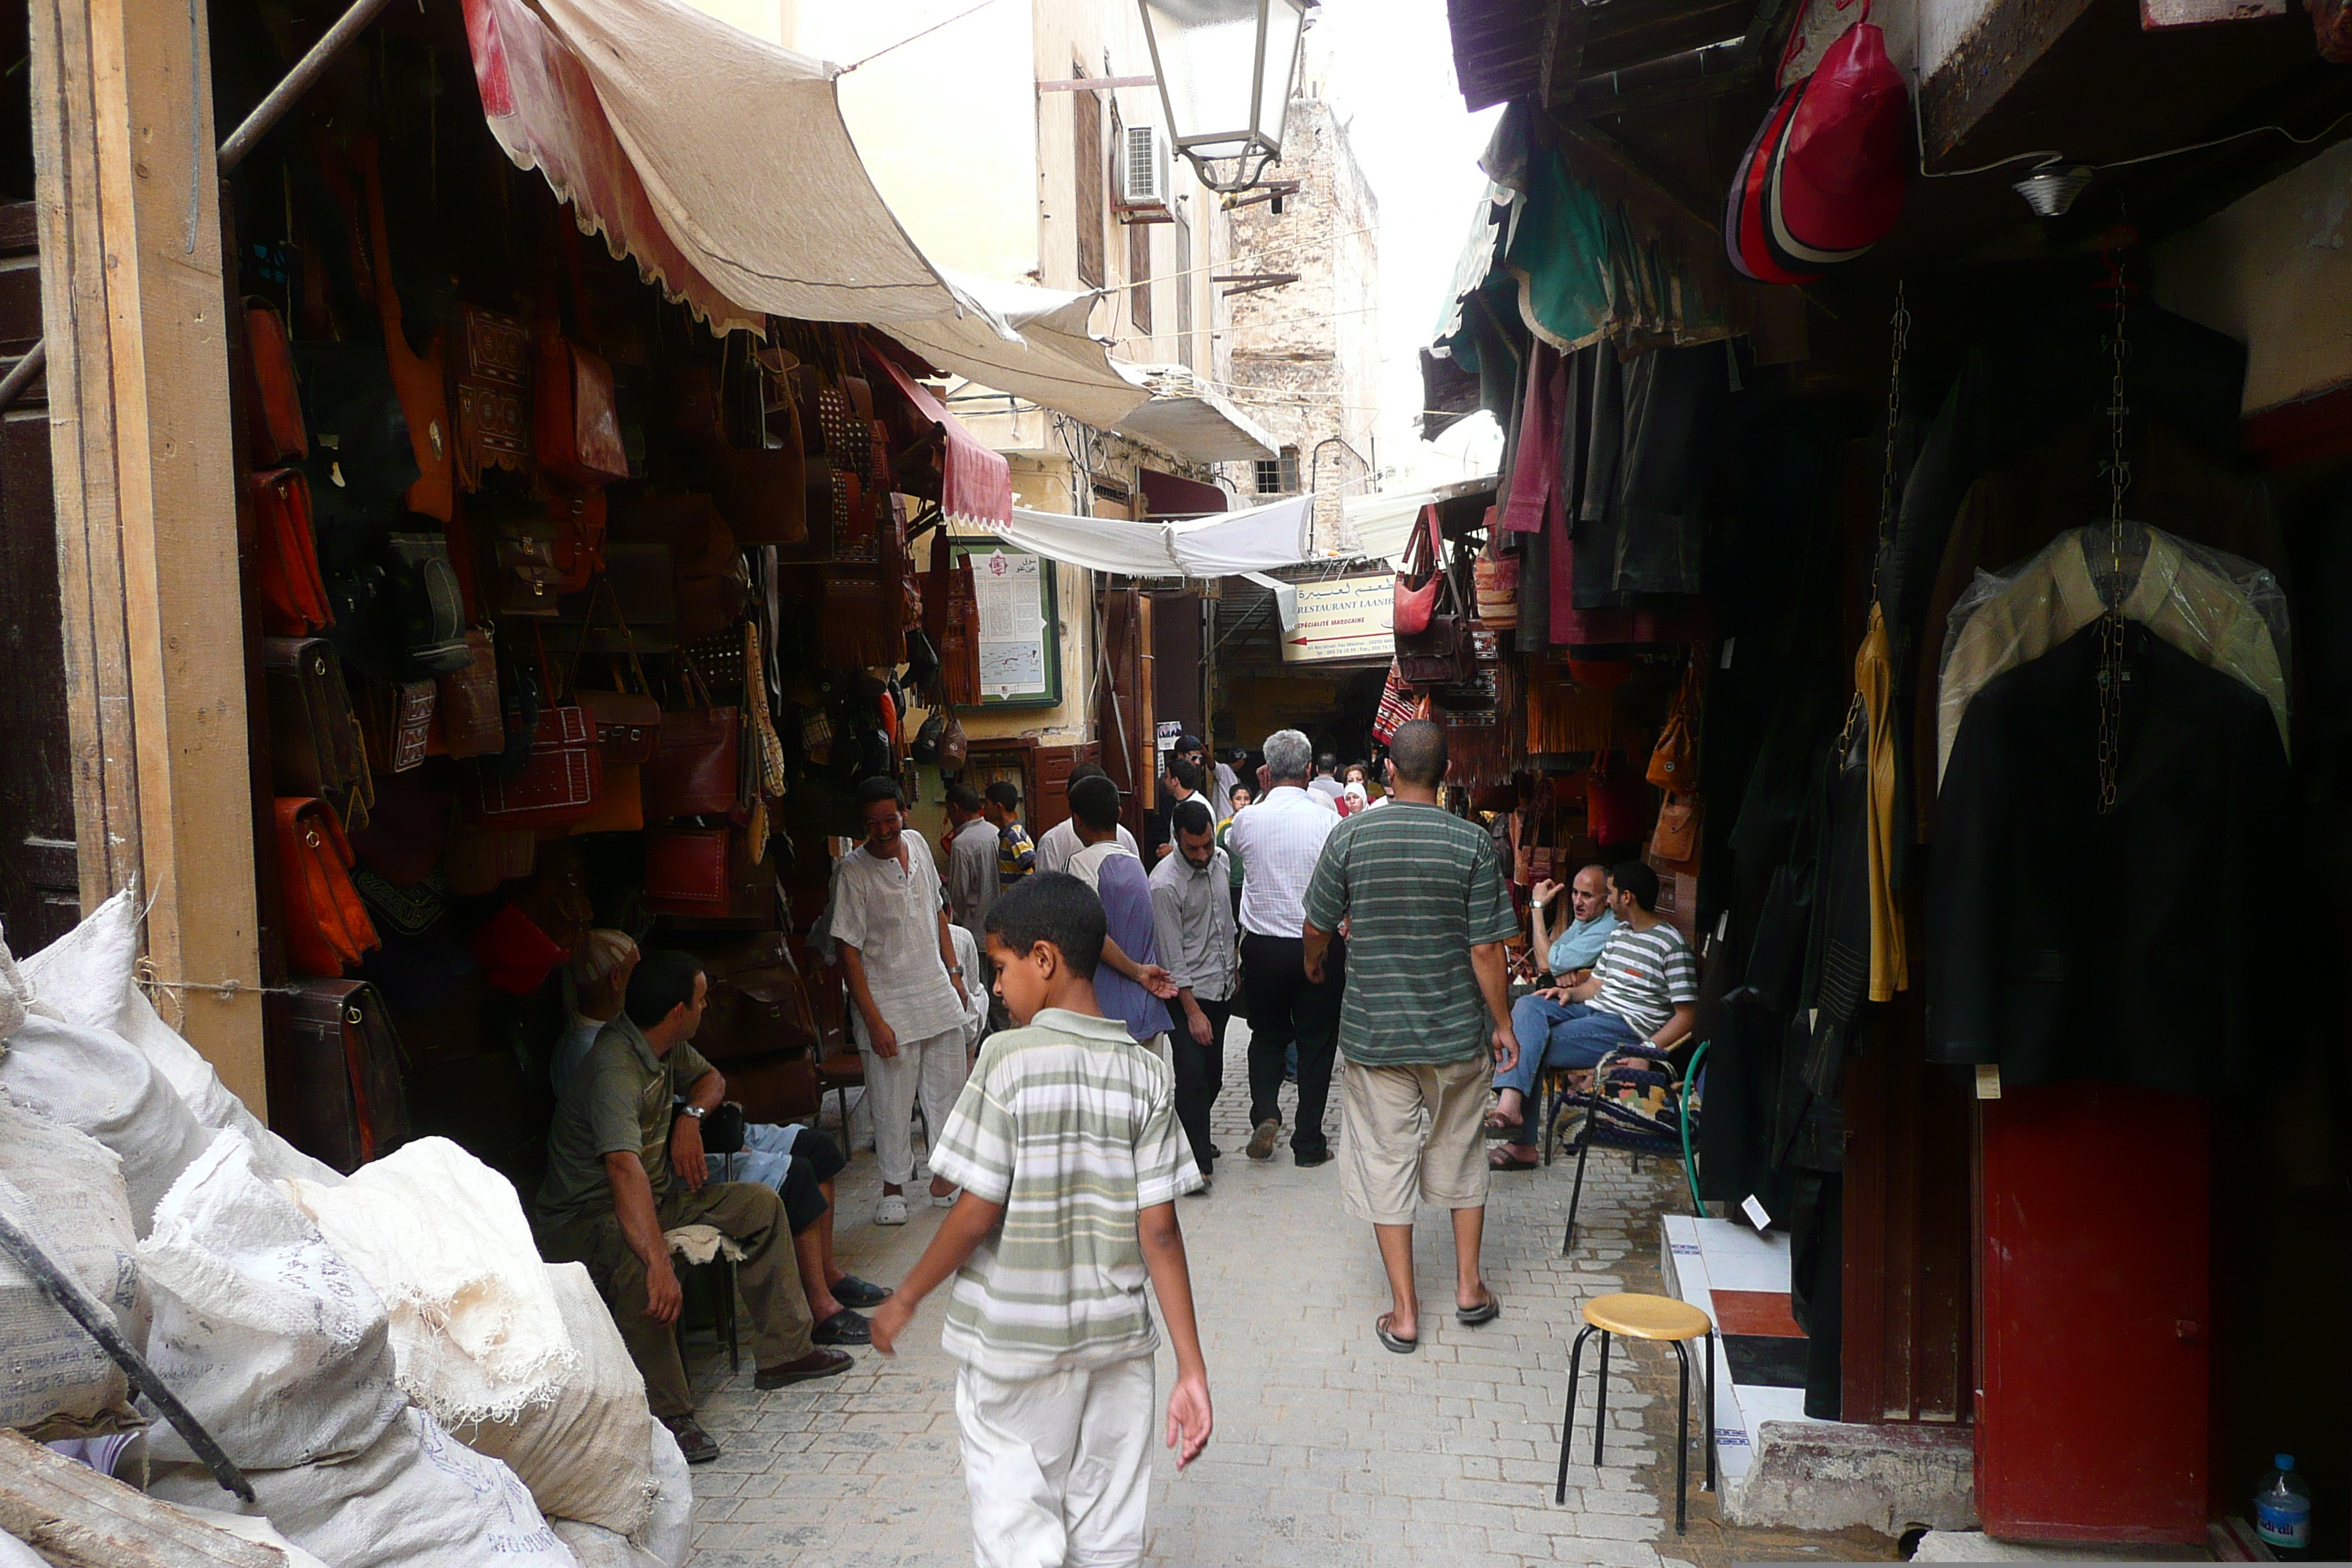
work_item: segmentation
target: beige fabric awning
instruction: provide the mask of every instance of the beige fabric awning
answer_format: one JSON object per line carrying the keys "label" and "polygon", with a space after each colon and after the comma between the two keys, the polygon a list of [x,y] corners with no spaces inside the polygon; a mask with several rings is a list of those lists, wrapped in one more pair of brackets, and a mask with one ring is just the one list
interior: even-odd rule
{"label": "beige fabric awning", "polygon": [[933,363],[992,390],[1013,395],[1101,428],[1111,428],[1152,395],[1127,368],[1110,357],[1108,345],[1088,334],[1088,321],[1098,293],[1063,291],[980,278],[946,269],[945,275],[962,291],[1018,332],[1021,342],[1005,342],[978,317],[886,324],[884,330]]}

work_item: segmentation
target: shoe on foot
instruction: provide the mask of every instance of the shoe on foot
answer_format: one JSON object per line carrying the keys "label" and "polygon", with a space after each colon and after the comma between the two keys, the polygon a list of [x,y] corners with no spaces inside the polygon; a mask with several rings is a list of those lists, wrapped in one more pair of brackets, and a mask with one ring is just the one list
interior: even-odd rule
{"label": "shoe on foot", "polygon": [[755,1388],[766,1391],[840,1373],[854,1364],[854,1358],[842,1350],[818,1347],[803,1357],[772,1368],[759,1369],[755,1374]]}
{"label": "shoe on foot", "polygon": [[870,1344],[870,1321],[856,1311],[845,1307],[815,1326],[812,1332],[813,1343],[822,1346],[861,1345]]}
{"label": "shoe on foot", "polygon": [[852,1275],[846,1275],[831,1286],[831,1292],[836,1300],[850,1308],[869,1309],[879,1305],[894,1294],[893,1289],[872,1284]]}
{"label": "shoe on foot", "polygon": [[1255,1126],[1245,1150],[1248,1158],[1257,1161],[1271,1159],[1281,1127],[1280,1120],[1269,1118]]}
{"label": "shoe on foot", "polygon": [[953,1189],[944,1194],[934,1193],[930,1194],[930,1202],[934,1206],[941,1208],[952,1208],[957,1202],[961,1193],[961,1189]]}
{"label": "shoe on foot", "polygon": [[1335,1156],[1328,1148],[1316,1151],[1297,1151],[1294,1152],[1295,1164],[1300,1168],[1313,1168],[1330,1162]]}
{"label": "shoe on foot", "polygon": [[1200,1186],[1191,1191],[1187,1195],[1194,1197],[1207,1197],[1211,1193],[1213,1186],[1213,1179],[1204,1173]]}
{"label": "shoe on foot", "polygon": [[878,1226],[903,1226],[908,1222],[908,1205],[904,1194],[889,1194],[882,1196],[877,1205],[874,1215],[874,1223]]}
{"label": "shoe on foot", "polygon": [[690,1466],[709,1463],[719,1457],[721,1451],[719,1446],[692,1416],[663,1418],[664,1423],[677,1443],[685,1461]]}
{"label": "shoe on foot", "polygon": [[1223,1158],[1224,1152],[1219,1147],[1212,1143],[1209,1148],[1210,1156],[1212,1160]]}

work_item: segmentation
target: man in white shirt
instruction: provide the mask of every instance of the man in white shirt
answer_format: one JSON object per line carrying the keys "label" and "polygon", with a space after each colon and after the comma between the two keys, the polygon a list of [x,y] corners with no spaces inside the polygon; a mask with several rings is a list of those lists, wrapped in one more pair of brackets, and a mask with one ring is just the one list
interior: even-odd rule
{"label": "man in white shirt", "polygon": [[1344,786],[1337,776],[1337,756],[1326,751],[1316,758],[1314,776],[1307,784],[1306,788],[1328,800],[1335,808],[1344,791]]}
{"label": "man in white shirt", "polygon": [[1223,1047],[1234,986],[1236,927],[1229,896],[1229,863],[1204,801],[1181,804],[1172,816],[1178,848],[1151,871],[1150,879],[1158,956],[1179,986],[1171,1037],[1176,1079],[1176,1110],[1205,1183],[1213,1174],[1215,1153],[1210,1136],[1210,1119],[1223,1079]]}
{"label": "man in white shirt", "polygon": [[[933,1137],[944,1127],[967,1075],[966,1032],[969,990],[950,932],[942,885],[923,837],[905,832],[904,806],[892,779],[869,779],[858,793],[866,841],[841,859],[835,879],[830,925],[848,982],[853,1031],[863,1053],[883,1191],[875,1216],[877,1225],[903,1225],[908,1217],[903,1185],[913,1178],[910,1118],[919,1095]],[[950,1207],[956,1189],[935,1175],[930,1186],[934,1204]]]}
{"label": "man in white shirt", "polygon": [[[959,783],[947,791],[945,807],[951,829],[946,882],[953,922],[981,941],[987,911],[1001,890],[999,830],[987,820],[980,793],[970,784]],[[985,989],[969,984],[967,989]]]}
{"label": "man in white shirt", "polygon": [[[1083,847],[1073,818],[1066,816],[1037,837],[1035,871],[1068,871],[1072,860]],[[1108,777],[1108,773],[1099,764],[1088,762],[1075,765],[1067,781],[1072,786],[1087,777]],[[1141,850],[1130,831],[1122,824],[1117,828],[1116,840],[1140,861]]]}
{"label": "man in white shirt", "polygon": [[1234,817],[1226,839],[1244,863],[1240,917],[1244,1008],[1250,1026],[1249,1068],[1254,1131],[1246,1151],[1253,1160],[1270,1159],[1282,1124],[1277,1099],[1289,1047],[1297,1045],[1298,1102],[1291,1145],[1297,1166],[1317,1167],[1332,1158],[1322,1127],[1329,1092],[1345,967],[1344,940],[1332,940],[1320,984],[1307,980],[1303,963],[1304,896],[1327,837],[1340,820],[1328,800],[1307,789],[1312,746],[1300,731],[1286,729],[1269,737],[1265,745],[1268,794]]}

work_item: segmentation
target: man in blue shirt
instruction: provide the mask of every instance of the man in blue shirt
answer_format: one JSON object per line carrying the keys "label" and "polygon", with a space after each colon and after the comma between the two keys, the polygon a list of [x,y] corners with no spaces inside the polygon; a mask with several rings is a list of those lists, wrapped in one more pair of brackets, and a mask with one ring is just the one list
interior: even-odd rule
{"label": "man in blue shirt", "polygon": [[1166,1037],[1171,1023],[1163,999],[1174,996],[1177,988],[1168,971],[1157,963],[1156,926],[1149,875],[1141,862],[1118,837],[1118,793],[1107,777],[1081,780],[1069,786],[1070,818],[1082,847],[1069,862],[1068,872],[1094,888],[1104,907],[1108,930],[1094,983],[1096,996],[1105,1016],[1124,1022],[1133,1039],[1167,1061],[1172,1057]]}
{"label": "man in blue shirt", "polygon": [[1621,923],[1608,906],[1608,869],[1600,864],[1589,864],[1577,872],[1568,890],[1571,921],[1553,930],[1547,916],[1562,890],[1559,884],[1546,879],[1532,889],[1531,909],[1535,951],[1544,955],[1543,967],[1561,984],[1570,983],[1579,972],[1591,968],[1607,940]]}

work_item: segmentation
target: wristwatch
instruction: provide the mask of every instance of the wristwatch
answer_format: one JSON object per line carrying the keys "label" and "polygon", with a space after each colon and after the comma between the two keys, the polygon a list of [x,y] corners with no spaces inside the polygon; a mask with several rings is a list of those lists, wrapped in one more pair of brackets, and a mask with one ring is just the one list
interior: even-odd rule
{"label": "wristwatch", "polygon": [[961,978],[964,973],[964,969],[961,964],[947,965],[947,972],[951,977]]}
{"label": "wristwatch", "polygon": [[678,1114],[693,1118],[698,1121],[702,1121],[708,1114],[707,1108],[688,1103],[681,1105],[678,1109]]}

